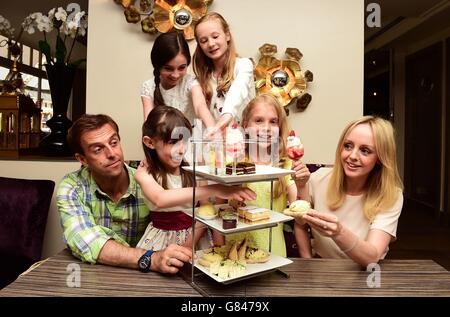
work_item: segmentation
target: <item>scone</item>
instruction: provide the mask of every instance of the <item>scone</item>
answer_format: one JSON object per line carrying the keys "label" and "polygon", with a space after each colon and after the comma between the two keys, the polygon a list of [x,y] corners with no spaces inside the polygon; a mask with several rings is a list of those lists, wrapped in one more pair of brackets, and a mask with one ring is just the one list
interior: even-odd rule
{"label": "scone", "polygon": [[213,217],[217,214],[213,204],[209,203],[208,203],[200,206],[197,210],[197,215],[203,217]]}
{"label": "scone", "polygon": [[308,201],[302,200],[296,200],[290,204],[289,208],[286,209],[282,212],[285,214],[296,218],[300,218],[305,214],[311,209],[311,205]]}

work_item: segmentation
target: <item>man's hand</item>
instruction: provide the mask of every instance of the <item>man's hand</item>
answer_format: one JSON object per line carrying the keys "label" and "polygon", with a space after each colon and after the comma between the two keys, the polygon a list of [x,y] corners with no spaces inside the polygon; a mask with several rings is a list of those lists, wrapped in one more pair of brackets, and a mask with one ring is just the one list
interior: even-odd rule
{"label": "man's hand", "polygon": [[165,273],[176,274],[179,270],[184,264],[186,262],[190,261],[192,257],[192,250],[185,247],[174,244],[170,244],[168,247],[162,250],[154,252],[151,257],[151,270],[156,271],[161,273]]}

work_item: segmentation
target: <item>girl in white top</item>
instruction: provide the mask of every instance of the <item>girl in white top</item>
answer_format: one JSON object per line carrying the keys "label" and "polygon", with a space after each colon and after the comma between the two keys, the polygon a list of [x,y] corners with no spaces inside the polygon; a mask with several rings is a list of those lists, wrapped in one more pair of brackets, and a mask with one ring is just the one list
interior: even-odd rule
{"label": "girl in white top", "polygon": [[[394,131],[390,122],[378,117],[366,116],[350,123],[344,130],[340,138],[336,152],[335,163],[333,169],[323,168],[312,174],[308,183],[306,179],[296,179],[299,196],[312,202],[313,208],[295,224],[295,233],[306,230],[306,225],[310,225],[314,239],[314,249],[319,256],[326,258],[350,258],[365,267],[371,263],[376,263],[386,255],[389,243],[396,238],[396,230],[403,203],[402,184],[397,168]],[[297,240],[298,245],[310,242],[302,241]],[[294,164],[294,170],[298,167]]]}
{"label": "girl in white top", "polygon": [[[195,118],[200,118],[207,127],[213,126],[215,122],[205,103],[202,92],[200,87],[192,85],[195,79],[193,75],[186,73],[191,60],[189,47],[182,32],[169,32],[163,33],[157,37],[153,45],[151,53],[151,60],[154,70],[154,78],[148,80],[143,83],[141,91],[141,98],[143,106],[145,120],[150,112],[155,106],[164,105],[170,106],[176,108],[186,115],[192,126],[195,124]],[[194,96],[197,102],[193,103]]]}
{"label": "girl in white top", "polygon": [[201,18],[195,27],[195,37],[197,42],[197,46],[193,58],[193,68],[199,84],[203,92],[204,98],[215,118],[218,121],[210,133],[211,136],[215,131],[222,130],[234,119],[241,120],[242,112],[246,106],[255,96],[255,89],[252,62],[246,58],[238,58],[232,36],[230,32],[229,26],[223,17],[219,14],[215,12],[210,12]]}
{"label": "girl in white top", "polygon": [[[150,223],[138,244],[141,248],[157,250],[163,249],[172,243],[188,247],[192,247],[192,219],[180,210],[192,207],[192,176],[180,167],[188,164],[182,159],[186,151],[186,138],[182,137],[192,130],[189,122],[180,111],[172,107],[162,105],[154,108],[143,126],[143,145],[146,158],[138,168],[135,177],[141,187],[150,211]],[[254,199],[255,195],[253,191],[239,187],[220,185],[199,186],[196,189],[196,199],[204,201],[213,196],[225,199],[234,198],[240,201]],[[213,231],[213,240],[216,245],[223,243],[223,236]],[[205,232],[205,228],[196,227],[195,244]]]}

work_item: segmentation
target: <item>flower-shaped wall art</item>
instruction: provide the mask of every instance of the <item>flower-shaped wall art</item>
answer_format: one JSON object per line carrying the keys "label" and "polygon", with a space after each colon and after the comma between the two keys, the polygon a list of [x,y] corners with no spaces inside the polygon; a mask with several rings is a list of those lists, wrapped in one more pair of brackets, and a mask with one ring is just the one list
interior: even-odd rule
{"label": "flower-shaped wall art", "polygon": [[255,78],[255,84],[258,94],[263,93],[269,93],[275,96],[285,108],[288,114],[287,106],[296,103],[296,108],[303,112],[312,100],[311,94],[305,92],[307,87],[307,83],[313,81],[313,74],[309,70],[302,74],[299,62],[303,55],[297,48],[287,48],[285,52],[286,58],[281,60],[274,57],[277,52],[277,46],[267,43],[259,48],[261,56],[254,70]]}
{"label": "flower-shaped wall art", "polygon": [[122,5],[127,22],[132,23],[136,23],[141,22],[141,27],[143,32],[151,34],[155,34],[159,32],[164,33],[174,30],[183,31],[185,37],[188,41],[194,38],[194,26],[199,19],[206,14],[208,7],[214,0],[113,0],[117,3]]}

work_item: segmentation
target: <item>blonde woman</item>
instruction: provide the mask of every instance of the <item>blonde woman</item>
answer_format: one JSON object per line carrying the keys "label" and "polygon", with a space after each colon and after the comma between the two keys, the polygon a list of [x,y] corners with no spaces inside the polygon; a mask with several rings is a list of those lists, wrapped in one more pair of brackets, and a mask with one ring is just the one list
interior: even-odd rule
{"label": "blonde woman", "polygon": [[[314,242],[314,249],[317,255],[324,258],[349,258],[363,266],[377,262],[387,254],[389,242],[395,240],[397,226],[403,203],[402,183],[398,173],[396,159],[396,149],[393,128],[389,121],[374,116],[365,116],[348,124],[341,135],[336,152],[334,168],[323,168],[312,174],[307,184],[298,178],[297,186],[300,197],[311,201],[314,209],[308,212],[295,226],[296,239],[298,244],[305,244],[302,238],[308,224],[311,228]],[[294,169],[301,168],[294,162]]]}

